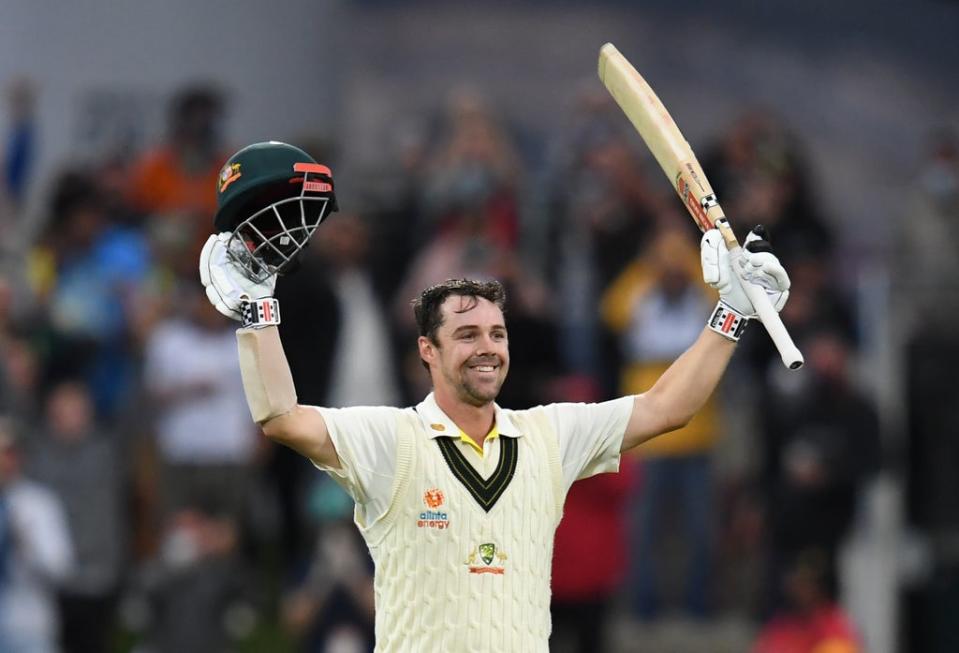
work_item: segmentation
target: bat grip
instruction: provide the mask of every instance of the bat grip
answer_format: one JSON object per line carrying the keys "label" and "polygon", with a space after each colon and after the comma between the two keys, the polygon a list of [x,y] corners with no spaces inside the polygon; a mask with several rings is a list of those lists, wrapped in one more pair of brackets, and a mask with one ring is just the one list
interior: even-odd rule
{"label": "bat grip", "polygon": [[742,250],[738,245],[735,251],[730,251],[731,265],[741,282],[743,289],[756,311],[759,320],[765,328],[780,354],[784,365],[788,368],[794,370],[803,366],[804,359],[785,327],[779,314],[773,306],[764,288],[743,278],[742,272],[737,262]]}

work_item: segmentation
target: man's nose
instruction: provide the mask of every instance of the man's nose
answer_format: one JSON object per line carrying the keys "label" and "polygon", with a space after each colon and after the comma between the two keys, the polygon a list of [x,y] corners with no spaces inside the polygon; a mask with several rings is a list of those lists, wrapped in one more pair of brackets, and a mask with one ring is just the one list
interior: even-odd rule
{"label": "man's nose", "polygon": [[499,345],[493,338],[491,334],[483,334],[478,340],[477,347],[478,345],[478,353],[482,353],[495,351]]}

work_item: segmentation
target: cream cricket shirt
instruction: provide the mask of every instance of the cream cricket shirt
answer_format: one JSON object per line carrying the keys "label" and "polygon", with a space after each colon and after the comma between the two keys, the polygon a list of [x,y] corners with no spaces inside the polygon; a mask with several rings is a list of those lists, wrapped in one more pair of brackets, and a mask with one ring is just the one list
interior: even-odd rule
{"label": "cream cricket shirt", "polygon": [[553,404],[515,412],[496,407],[496,437],[487,437],[481,453],[460,438],[461,431],[437,405],[432,394],[415,408],[363,407],[337,409],[320,408],[343,467],[335,471],[324,467],[356,500],[355,519],[375,560],[376,651],[431,651],[524,652],[548,650],[551,558],[554,532],[560,520],[566,492],[576,479],[618,470],[621,443],[633,404],[632,396],[597,404]]}

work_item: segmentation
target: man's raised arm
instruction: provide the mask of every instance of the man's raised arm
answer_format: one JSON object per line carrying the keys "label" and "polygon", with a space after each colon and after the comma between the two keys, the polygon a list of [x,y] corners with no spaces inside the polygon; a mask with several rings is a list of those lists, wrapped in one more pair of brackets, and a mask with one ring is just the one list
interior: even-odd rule
{"label": "man's raised arm", "polygon": [[291,372],[284,352],[277,327],[272,325],[259,328],[241,328],[236,331],[242,379],[247,400],[254,421],[258,423],[267,437],[294,450],[319,464],[333,468],[340,466],[337,454],[324,419],[319,410],[298,404]]}
{"label": "man's raised arm", "polygon": [[275,275],[257,282],[250,279],[227,252],[228,232],[210,236],[204,247],[200,259],[200,276],[209,299],[219,312],[244,324],[237,332],[238,351],[243,384],[251,416],[269,438],[293,449],[317,463],[332,468],[341,467],[324,419],[318,410],[298,404],[292,375],[281,343],[277,326],[280,320],[278,303],[272,297],[275,284]]}

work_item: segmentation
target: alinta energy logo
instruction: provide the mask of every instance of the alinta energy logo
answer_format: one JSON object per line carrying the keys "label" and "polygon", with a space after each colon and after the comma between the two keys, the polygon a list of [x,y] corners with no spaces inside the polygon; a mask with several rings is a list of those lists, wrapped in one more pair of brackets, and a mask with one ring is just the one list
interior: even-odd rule
{"label": "alinta energy logo", "polygon": [[420,513],[417,522],[417,527],[424,528],[447,529],[449,526],[449,519],[447,513],[439,510],[443,505],[445,498],[443,492],[436,488],[430,488],[424,492],[423,499],[424,503],[428,509]]}

